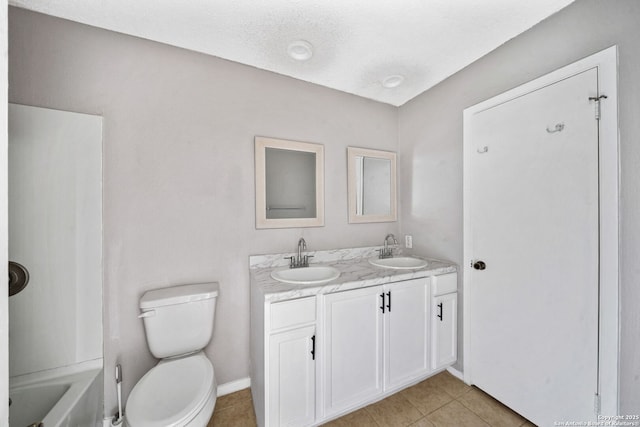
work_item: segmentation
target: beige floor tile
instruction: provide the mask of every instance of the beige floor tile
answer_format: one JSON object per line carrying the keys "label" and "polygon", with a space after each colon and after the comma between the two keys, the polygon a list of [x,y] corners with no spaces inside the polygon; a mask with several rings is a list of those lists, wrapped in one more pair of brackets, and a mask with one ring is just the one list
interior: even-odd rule
{"label": "beige floor tile", "polygon": [[[383,427],[387,426],[394,427],[406,426],[417,427],[506,427],[511,426],[532,427],[536,426],[476,388],[467,386],[462,382],[448,373],[444,372],[369,406],[330,422],[324,426],[339,427]],[[207,427],[253,427],[257,425],[249,388],[235,393],[219,397],[216,403],[214,414]],[[452,395],[458,397],[456,401]]]}
{"label": "beige floor tile", "polygon": [[362,427],[378,427],[378,425],[367,411],[364,408],[322,425],[329,427],[351,427],[355,426]]}
{"label": "beige floor tile", "polygon": [[207,427],[255,427],[257,424],[252,402],[252,399],[244,399],[236,401],[233,405],[222,408],[218,408],[216,403],[213,416],[209,422]]}
{"label": "beige floor tile", "polygon": [[424,415],[417,409],[399,392],[383,400],[369,406],[365,408],[380,427],[386,427],[384,426],[395,427],[407,426],[420,419]]}
{"label": "beige floor tile", "polygon": [[251,394],[250,387],[242,390],[222,396],[218,397],[215,405],[215,409],[224,409],[239,403],[245,400],[251,400]]}
{"label": "beige floor tile", "polygon": [[435,427],[433,423],[432,423],[425,417],[421,419],[410,425],[410,427]]}
{"label": "beige floor tile", "polygon": [[493,427],[519,427],[527,420],[477,388],[473,388],[472,390],[462,396],[457,400]]}
{"label": "beige floor tile", "polygon": [[453,401],[439,409],[426,416],[429,421],[433,423],[435,427],[489,427],[489,425],[459,402]]}
{"label": "beige floor tile", "polygon": [[444,371],[426,380],[430,383],[435,385],[441,388],[454,398],[457,398],[464,394],[472,389],[472,387],[467,385],[462,381],[452,375],[448,371]]}
{"label": "beige floor tile", "polygon": [[399,392],[424,415],[428,414],[448,403],[454,399],[441,388],[428,380],[427,380]]}

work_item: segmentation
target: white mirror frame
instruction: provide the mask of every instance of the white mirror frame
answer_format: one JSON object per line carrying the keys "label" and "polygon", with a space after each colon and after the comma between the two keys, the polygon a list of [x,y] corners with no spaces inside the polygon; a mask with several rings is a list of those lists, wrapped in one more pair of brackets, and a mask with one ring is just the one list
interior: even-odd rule
{"label": "white mirror frame", "polygon": [[[316,227],[324,226],[324,146],[319,144],[255,136],[255,166],[256,204],[256,229],[281,228]],[[266,217],[266,148],[272,148],[313,153],[315,154],[315,178],[316,218],[296,218],[270,219]]]}
{"label": "white mirror frame", "polygon": [[[396,175],[396,153],[394,152],[352,147],[347,147],[348,163],[348,211],[349,223],[393,222],[397,220],[397,198]],[[364,157],[384,159],[390,160],[391,164],[390,185],[390,214],[386,215],[357,215],[357,196],[356,157]]]}

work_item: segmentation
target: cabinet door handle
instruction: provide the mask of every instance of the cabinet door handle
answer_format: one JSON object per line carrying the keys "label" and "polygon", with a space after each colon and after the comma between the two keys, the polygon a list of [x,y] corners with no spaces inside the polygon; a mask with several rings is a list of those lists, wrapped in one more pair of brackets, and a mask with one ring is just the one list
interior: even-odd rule
{"label": "cabinet door handle", "polygon": [[382,301],[380,308],[381,309],[383,314],[385,313],[385,296],[384,292],[380,294]]}
{"label": "cabinet door handle", "polygon": [[387,293],[388,299],[387,306],[388,312],[391,312],[391,291],[390,291],[388,292]]}
{"label": "cabinet door handle", "polygon": [[316,340],[316,336],[314,334],[311,338],[312,343],[312,347],[311,352],[310,352],[312,356],[312,360],[315,360]]}
{"label": "cabinet door handle", "polygon": [[443,304],[442,302],[438,304],[439,312],[440,313],[436,316],[441,320],[439,321],[443,321]]}

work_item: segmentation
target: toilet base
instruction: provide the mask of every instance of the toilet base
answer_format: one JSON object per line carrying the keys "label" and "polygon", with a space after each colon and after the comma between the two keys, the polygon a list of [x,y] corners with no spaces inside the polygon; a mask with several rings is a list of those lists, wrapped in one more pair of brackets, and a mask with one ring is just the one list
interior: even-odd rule
{"label": "toilet base", "polygon": [[[217,383],[214,376],[214,380],[212,392],[209,398],[200,412],[186,424],[177,427],[206,427],[212,416],[214,411],[215,405],[217,398]],[[125,413],[125,419],[123,425],[126,427],[136,427],[129,424]]]}
{"label": "toilet base", "polygon": [[215,404],[217,399],[217,395],[216,388],[214,382],[214,390],[211,397],[203,408],[194,419],[184,426],[186,427],[206,427],[212,416],[214,411]]}

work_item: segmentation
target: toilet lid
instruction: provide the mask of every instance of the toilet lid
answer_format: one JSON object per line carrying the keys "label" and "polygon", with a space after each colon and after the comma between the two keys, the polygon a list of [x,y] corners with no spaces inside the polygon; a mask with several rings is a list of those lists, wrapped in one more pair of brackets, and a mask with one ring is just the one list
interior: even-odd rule
{"label": "toilet lid", "polygon": [[128,423],[134,427],[161,427],[180,426],[192,419],[204,406],[212,391],[214,380],[213,366],[206,356],[201,352],[193,355],[177,359],[163,360],[143,376],[130,393],[125,410]]}

